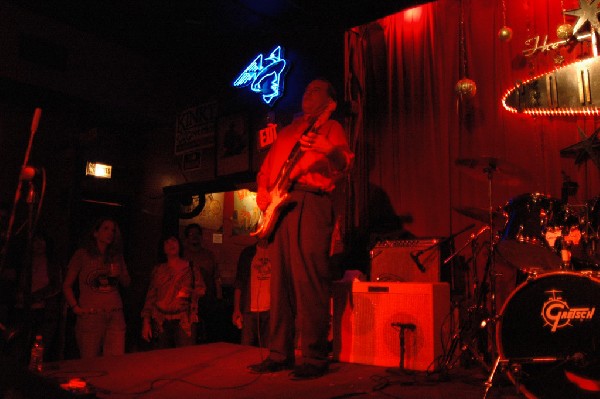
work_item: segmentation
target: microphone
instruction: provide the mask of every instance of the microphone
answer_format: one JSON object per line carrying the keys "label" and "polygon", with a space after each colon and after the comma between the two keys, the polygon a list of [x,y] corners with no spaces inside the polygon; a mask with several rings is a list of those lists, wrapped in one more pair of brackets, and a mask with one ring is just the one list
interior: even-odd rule
{"label": "microphone", "polygon": [[410,255],[411,258],[421,272],[425,274],[426,270],[423,264],[420,262],[419,257],[422,254],[419,252],[415,253],[411,252]]}
{"label": "microphone", "polygon": [[28,166],[23,167],[19,176],[20,180],[29,181],[31,181],[35,176],[40,174],[40,170],[37,168],[28,165]]}
{"label": "microphone", "polygon": [[31,133],[35,133],[37,130],[41,116],[41,112],[42,112],[41,108],[36,108],[34,114],[31,126]]}

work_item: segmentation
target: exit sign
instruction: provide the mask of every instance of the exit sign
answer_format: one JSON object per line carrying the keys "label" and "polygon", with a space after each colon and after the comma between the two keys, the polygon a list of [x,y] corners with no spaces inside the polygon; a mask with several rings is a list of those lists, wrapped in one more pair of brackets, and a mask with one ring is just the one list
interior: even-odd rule
{"label": "exit sign", "polygon": [[93,162],[88,161],[86,165],[86,175],[102,178],[106,178],[110,179],[112,174],[112,166],[104,164]]}

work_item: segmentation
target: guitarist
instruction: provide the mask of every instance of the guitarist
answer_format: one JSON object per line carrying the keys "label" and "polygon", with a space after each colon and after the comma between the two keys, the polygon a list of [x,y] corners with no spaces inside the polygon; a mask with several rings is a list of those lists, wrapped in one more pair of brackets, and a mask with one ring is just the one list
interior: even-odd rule
{"label": "guitarist", "polygon": [[[344,128],[336,121],[328,119],[335,106],[336,97],[332,84],[320,78],[313,81],[307,86],[302,99],[303,116],[297,118],[278,133],[278,137],[266,157],[257,176],[257,204],[264,213],[274,199],[275,186],[295,146],[300,151],[299,156],[289,172],[289,183],[286,187],[286,207],[279,215],[275,229],[268,237],[270,241],[269,250],[272,265],[271,278],[270,354],[263,362],[249,366],[250,370],[256,373],[269,373],[292,368],[292,379],[307,379],[320,377],[328,371],[328,341],[330,290],[331,281],[329,251],[334,223],[333,210],[330,194],[335,187],[336,182],[348,172],[353,162],[354,154],[350,151]],[[295,342],[298,342],[301,355],[295,358]]]}

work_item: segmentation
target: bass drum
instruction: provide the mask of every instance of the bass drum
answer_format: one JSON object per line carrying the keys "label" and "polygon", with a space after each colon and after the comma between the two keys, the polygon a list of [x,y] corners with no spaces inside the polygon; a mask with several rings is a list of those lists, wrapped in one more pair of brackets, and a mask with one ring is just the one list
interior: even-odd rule
{"label": "bass drum", "polygon": [[593,275],[568,272],[554,272],[540,275],[530,279],[517,287],[504,304],[496,328],[496,342],[500,359],[508,363],[507,373],[510,379],[527,398],[600,398],[600,279]]}

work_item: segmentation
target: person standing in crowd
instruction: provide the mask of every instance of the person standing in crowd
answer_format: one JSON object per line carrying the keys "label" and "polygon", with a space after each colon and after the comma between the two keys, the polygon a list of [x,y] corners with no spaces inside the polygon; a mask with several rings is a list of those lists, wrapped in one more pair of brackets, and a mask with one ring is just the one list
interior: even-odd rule
{"label": "person standing in crowd", "polygon": [[[122,301],[119,291],[119,285],[126,287],[130,285],[130,277],[122,254],[122,240],[120,230],[116,221],[110,218],[101,218],[94,225],[92,229],[85,239],[82,247],[75,252],[70,261],[63,285],[63,290],[66,301],[77,317],[76,326],[76,338],[81,358],[91,358],[103,355],[119,355],[124,353],[126,326]],[[79,298],[75,297],[73,286],[77,280],[79,285]]]}
{"label": "person standing in crowd", "polygon": [[193,345],[196,343],[196,334],[198,319],[198,302],[200,297],[205,294],[206,288],[199,268],[192,266],[192,262],[181,258],[183,248],[177,235],[168,235],[161,241],[159,265],[154,268],[142,313],[143,322],[141,335],[143,339],[149,342],[155,340],[157,348],[169,348]]}
{"label": "person standing in crowd", "polygon": [[199,343],[205,343],[216,342],[220,340],[219,327],[219,299],[221,299],[220,286],[220,279],[213,254],[202,246],[202,229],[200,225],[194,223],[187,225],[184,229],[185,246],[184,253],[184,258],[192,263],[195,268],[199,268],[206,287],[205,295],[200,298],[199,307],[199,316],[198,335],[197,339]]}
{"label": "person standing in crowd", "polygon": [[241,344],[268,347],[270,296],[270,286],[271,264],[269,259],[266,239],[247,247],[241,252],[238,262],[234,287],[234,310],[232,316],[232,323],[241,329]]}
{"label": "person standing in crowd", "polygon": [[[350,150],[344,128],[336,121],[328,119],[336,104],[335,92],[331,84],[323,79],[316,79],[309,83],[302,98],[303,115],[281,130],[263,162],[257,177],[257,204],[264,213],[275,198],[272,194],[280,179],[280,172],[295,147],[300,151],[298,160],[289,170],[288,206],[281,213],[271,238],[270,257],[272,266],[271,285],[271,303],[269,345],[270,354],[263,362],[249,366],[250,370],[257,373],[267,373],[293,368],[292,375],[294,379],[318,378],[328,371],[328,335],[330,316],[330,291],[331,285],[330,248],[334,222],[334,211],[330,194],[339,180],[348,172],[355,156]],[[301,358],[295,359],[295,343],[297,339],[300,343]],[[298,340],[297,331],[301,334]]]}

